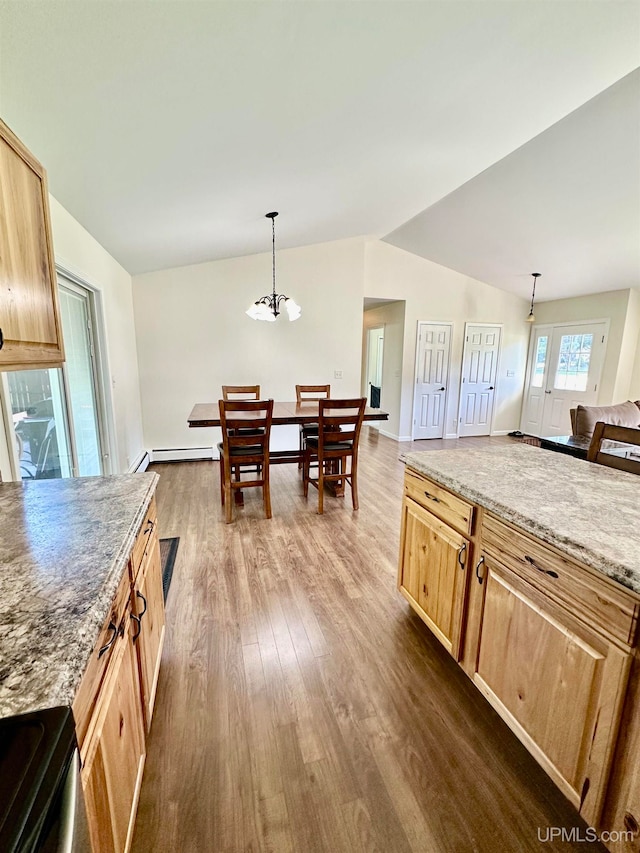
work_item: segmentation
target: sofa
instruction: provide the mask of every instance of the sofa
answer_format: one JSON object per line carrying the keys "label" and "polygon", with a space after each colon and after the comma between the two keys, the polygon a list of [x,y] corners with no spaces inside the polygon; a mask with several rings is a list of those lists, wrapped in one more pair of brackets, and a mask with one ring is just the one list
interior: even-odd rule
{"label": "sofa", "polygon": [[572,435],[590,439],[593,433],[596,423],[600,421],[610,424],[635,428],[640,428],[640,400],[630,401],[610,406],[584,406],[580,405],[570,410],[572,429]]}

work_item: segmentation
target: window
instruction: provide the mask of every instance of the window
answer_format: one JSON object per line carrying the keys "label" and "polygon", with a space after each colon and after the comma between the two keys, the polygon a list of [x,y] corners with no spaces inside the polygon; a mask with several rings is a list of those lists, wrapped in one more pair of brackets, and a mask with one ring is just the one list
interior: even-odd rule
{"label": "window", "polygon": [[593,334],[562,335],[553,388],[565,390],[586,391],[593,339]]}

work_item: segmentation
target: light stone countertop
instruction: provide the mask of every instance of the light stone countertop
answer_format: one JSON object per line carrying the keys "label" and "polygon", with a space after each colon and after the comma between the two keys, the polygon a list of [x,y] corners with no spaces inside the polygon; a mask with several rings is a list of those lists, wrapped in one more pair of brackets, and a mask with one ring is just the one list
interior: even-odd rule
{"label": "light stone countertop", "polygon": [[36,481],[20,483],[0,483],[0,717],[72,703],[89,658],[126,566],[132,546],[156,487],[158,475],[150,472],[115,476]]}
{"label": "light stone countertop", "polygon": [[635,592],[640,594],[640,477],[548,450],[520,443],[486,448],[441,450],[407,453],[401,457],[408,466],[555,547]]}

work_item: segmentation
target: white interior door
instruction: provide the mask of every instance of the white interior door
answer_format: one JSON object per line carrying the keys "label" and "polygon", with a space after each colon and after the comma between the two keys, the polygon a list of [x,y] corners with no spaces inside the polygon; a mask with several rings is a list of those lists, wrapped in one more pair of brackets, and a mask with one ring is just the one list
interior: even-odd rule
{"label": "white interior door", "polygon": [[418,322],[418,332],[413,422],[413,440],[436,438],[442,438],[444,434],[446,401],[450,355],[451,325],[438,323]]}
{"label": "white interior door", "polygon": [[569,435],[571,430],[569,410],[579,404],[586,405],[595,404],[606,350],[607,322],[590,322],[578,324],[535,327],[532,332],[532,341],[527,384],[521,429],[528,434],[540,436]]}
{"label": "white interior door", "polygon": [[501,334],[501,327],[497,325],[466,324],[460,401],[459,436],[470,436],[489,435],[491,431]]}

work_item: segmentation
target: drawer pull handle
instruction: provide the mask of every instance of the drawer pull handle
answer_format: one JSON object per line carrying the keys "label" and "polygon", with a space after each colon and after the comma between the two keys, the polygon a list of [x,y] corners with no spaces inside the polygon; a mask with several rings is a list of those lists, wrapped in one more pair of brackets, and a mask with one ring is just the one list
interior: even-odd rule
{"label": "drawer pull handle", "polygon": [[141,631],[141,617],[131,613],[131,619],[137,623],[137,631],[131,640],[135,643],[140,635]]}
{"label": "drawer pull handle", "polygon": [[117,627],[112,620],[109,624],[108,629],[114,633],[111,638],[105,645],[101,647],[98,653],[98,658],[102,657],[102,655],[106,653],[113,644],[117,637],[119,632]]}
{"label": "drawer pull handle", "polygon": [[480,574],[480,567],[486,562],[483,555],[478,562],[475,569],[475,573],[477,578],[480,585],[482,585],[484,580],[484,576]]}
{"label": "drawer pull handle", "polygon": [[4,344],[4,339],[1,327],[0,330],[0,348],[1,350]]}
{"label": "drawer pull handle", "polygon": [[467,546],[467,542],[463,542],[458,551],[457,558],[459,564],[461,569],[464,570],[465,566],[465,560],[462,558],[465,554]]}
{"label": "drawer pull handle", "polygon": [[439,498],[431,494],[427,491],[423,492],[427,498],[435,502],[440,502]]}
{"label": "drawer pull handle", "polygon": [[144,532],[143,530],[144,535],[146,535],[152,532],[156,523],[153,520],[149,519],[146,526]]}
{"label": "drawer pull handle", "polygon": [[531,556],[525,555],[524,559],[534,568],[540,572],[556,579],[560,576],[554,571],[545,569],[539,566]]}
{"label": "drawer pull handle", "polygon": [[140,591],[136,591],[136,593],[137,597],[141,598],[144,604],[144,608],[142,612],[139,614],[140,621],[145,614],[146,614],[147,610],[147,601],[145,597]]}

